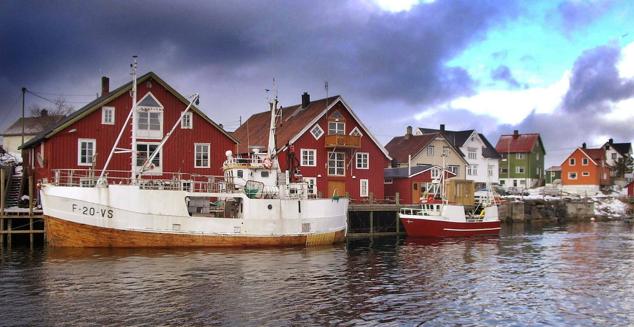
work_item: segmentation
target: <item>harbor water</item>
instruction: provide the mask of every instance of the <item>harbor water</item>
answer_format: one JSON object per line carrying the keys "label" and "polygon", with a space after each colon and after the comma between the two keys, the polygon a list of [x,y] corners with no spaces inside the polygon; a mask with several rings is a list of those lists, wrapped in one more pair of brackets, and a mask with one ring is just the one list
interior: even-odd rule
{"label": "harbor water", "polygon": [[622,326],[634,324],[634,237],[632,225],[622,222],[601,222],[563,225],[507,225],[499,237],[463,239],[420,240],[390,238],[357,241],[336,246],[306,249],[67,249],[15,247],[3,249],[0,264],[0,326],[74,325],[226,325],[230,326],[349,325],[517,325],[607,325]]}

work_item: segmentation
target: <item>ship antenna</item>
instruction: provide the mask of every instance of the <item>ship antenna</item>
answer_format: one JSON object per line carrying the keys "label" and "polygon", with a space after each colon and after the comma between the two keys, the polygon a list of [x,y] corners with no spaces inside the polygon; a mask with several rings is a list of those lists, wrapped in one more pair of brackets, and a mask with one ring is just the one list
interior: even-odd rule
{"label": "ship antenna", "polygon": [[136,131],[137,113],[137,57],[135,54],[133,57],[133,64],[131,65],[132,71],[132,117],[131,128],[132,132],[131,139],[131,184],[137,184],[137,178],[136,180],[137,171],[136,167],[137,163],[137,135]]}

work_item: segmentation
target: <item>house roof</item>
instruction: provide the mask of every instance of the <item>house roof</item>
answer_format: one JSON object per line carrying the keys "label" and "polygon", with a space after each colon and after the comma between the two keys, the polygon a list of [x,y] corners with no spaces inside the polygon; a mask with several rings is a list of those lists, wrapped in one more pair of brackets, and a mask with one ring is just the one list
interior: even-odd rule
{"label": "house roof", "polygon": [[[343,100],[340,95],[311,101],[305,108],[298,104],[281,108],[281,117],[276,123],[276,147],[279,151],[283,151],[287,145],[292,144],[300,137],[316,124],[319,119],[338,103],[341,103],[344,108],[350,113],[362,129],[362,133],[370,138],[381,150],[388,159],[391,159],[388,153],[385,149],[364,125],[361,121],[351,109]],[[240,140],[238,147],[238,153],[246,153],[250,152],[249,147],[266,147],[268,143],[270,120],[271,113],[267,110],[253,115],[233,132],[233,136]]]}
{"label": "house roof", "polygon": [[[64,118],[64,115],[43,115],[45,116],[33,117],[24,117],[24,135],[36,135],[42,132],[54,124],[58,122]],[[11,125],[3,131],[2,136],[13,136],[22,135],[22,124],[23,118],[20,117]]]}
{"label": "house roof", "polygon": [[[51,137],[111,101],[132,89],[132,80],[105,95],[99,97],[78,110],[65,117],[64,119],[53,125],[20,147],[20,149],[28,148],[40,143],[43,140]],[[149,79],[151,79],[157,82],[178,99],[182,102],[188,105],[190,101],[179,93],[157,75],[153,72],[149,72],[137,78],[137,85]],[[199,109],[193,104],[190,110],[195,112],[233,141],[238,144],[237,139],[229,134],[221,128]]]}
{"label": "house roof", "polygon": [[409,167],[402,167],[388,168],[384,168],[384,178],[406,178],[411,177],[430,169],[434,166],[431,165],[417,165],[411,167],[411,172]]}
{"label": "house roof", "polygon": [[585,149],[581,149],[583,152],[597,164],[605,160],[605,156],[606,154],[604,149],[600,148],[587,148]]}
{"label": "house roof", "polygon": [[631,143],[614,143],[612,144],[611,144],[613,148],[623,156],[625,156],[629,154],[631,152],[632,148]]}
{"label": "house roof", "polygon": [[515,134],[501,135],[495,148],[498,153],[530,153],[537,143],[541,147],[544,154],[546,153],[539,133],[525,133],[523,134]]}
{"label": "house roof", "polygon": [[553,166],[549,167],[549,168],[544,171],[546,171],[550,172],[551,171],[555,172],[560,171],[562,170],[561,166]]}
{"label": "house roof", "polygon": [[[454,147],[459,148],[465,145],[464,144],[475,131],[474,129],[468,130],[458,131],[446,130],[442,130],[426,128],[417,128],[422,134],[435,133],[442,133],[445,137]],[[482,154],[485,158],[500,158],[500,156],[495,149],[486,138],[482,133],[478,133],[478,135],[485,145],[483,149]]]}
{"label": "house roof", "polygon": [[437,137],[441,135],[437,133],[429,133],[431,134],[414,135],[394,137],[386,146],[386,148],[390,154],[390,156],[398,162],[404,163],[408,161],[410,155],[414,156],[424,149],[427,145],[433,141]]}
{"label": "house roof", "polygon": [[483,148],[483,156],[487,158],[499,159],[501,157],[500,155],[495,148],[482,133],[477,134],[479,135],[481,139],[485,144],[485,148]]}

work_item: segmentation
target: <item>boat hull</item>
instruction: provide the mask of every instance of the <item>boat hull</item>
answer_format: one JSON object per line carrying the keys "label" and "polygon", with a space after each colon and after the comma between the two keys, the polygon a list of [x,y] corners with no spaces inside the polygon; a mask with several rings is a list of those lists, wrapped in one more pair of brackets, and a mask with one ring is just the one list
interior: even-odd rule
{"label": "boat hull", "polygon": [[405,229],[408,236],[415,237],[465,237],[481,235],[498,235],[501,228],[499,220],[495,221],[473,222],[464,222],[446,221],[439,219],[435,219],[416,217],[401,215],[400,219]]}

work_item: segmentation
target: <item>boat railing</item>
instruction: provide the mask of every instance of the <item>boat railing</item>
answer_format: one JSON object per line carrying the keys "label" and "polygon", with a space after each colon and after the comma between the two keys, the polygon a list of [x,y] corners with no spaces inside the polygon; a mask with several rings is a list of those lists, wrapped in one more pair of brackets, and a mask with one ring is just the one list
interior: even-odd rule
{"label": "boat railing", "polygon": [[[177,173],[165,172],[159,175],[144,175],[136,181],[141,189],[152,190],[180,190],[192,192],[217,193],[226,191],[226,184],[223,176],[206,175],[186,173]],[[98,185],[98,180],[102,171],[97,169],[54,169],[52,172],[51,180],[45,179],[41,182],[52,184],[58,186],[83,187],[94,187]],[[106,185],[128,185],[133,183],[129,171],[119,170],[106,170],[104,176]]]}
{"label": "boat railing", "polygon": [[222,164],[225,169],[240,168],[254,168],[252,167],[261,168],[271,164],[271,160],[267,158],[265,154],[254,154],[248,157],[242,157],[238,156],[229,158]]}

